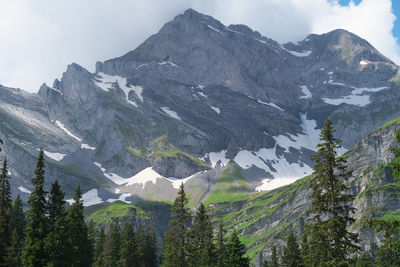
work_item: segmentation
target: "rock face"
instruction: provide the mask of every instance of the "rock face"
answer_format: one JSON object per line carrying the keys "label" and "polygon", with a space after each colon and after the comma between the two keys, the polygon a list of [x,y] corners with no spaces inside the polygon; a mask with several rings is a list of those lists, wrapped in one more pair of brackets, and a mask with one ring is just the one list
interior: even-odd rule
{"label": "rock face", "polygon": [[44,84],[36,95],[12,88],[0,87],[0,137],[5,141],[4,152],[10,160],[14,193],[20,193],[27,198],[38,149],[42,147],[46,151],[48,183],[58,178],[69,196],[75,186],[80,183],[84,192],[95,189],[98,195],[88,194],[85,203],[101,203],[113,198],[131,202],[141,198],[155,200],[172,200],[180,183],[184,182],[189,191],[199,190],[198,199],[206,199],[215,186],[218,177],[229,162],[234,161],[243,171],[250,192],[271,189],[270,178],[285,179],[286,183],[311,173],[312,162],[308,159],[318,141],[319,129],[327,116],[334,121],[338,136],[347,150],[366,134],[383,123],[400,115],[398,67],[364,40],[344,30],[337,30],[321,35],[311,35],[299,43],[280,44],[243,25],[226,26],[213,18],[190,9],[175,18],[134,50],[120,57],[96,63],[96,73],[91,73],[75,63],[68,66],[61,79],[55,81],[52,87]]}

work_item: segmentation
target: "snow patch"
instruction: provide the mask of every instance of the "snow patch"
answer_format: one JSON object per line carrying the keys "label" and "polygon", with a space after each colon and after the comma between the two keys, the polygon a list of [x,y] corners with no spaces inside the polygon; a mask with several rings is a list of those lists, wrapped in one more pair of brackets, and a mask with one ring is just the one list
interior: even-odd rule
{"label": "snow patch", "polygon": [[63,93],[59,90],[55,88],[51,87],[48,87],[54,91],[58,92],[59,94],[63,95]]}
{"label": "snow patch", "polygon": [[94,150],[96,150],[96,148],[94,147],[89,146],[91,145],[85,144],[81,144],[81,149]]}
{"label": "snow patch", "polygon": [[362,60],[358,63],[361,65],[367,65],[370,63],[366,62],[368,61]]}
{"label": "snow patch", "polygon": [[44,154],[48,157],[56,161],[61,161],[66,155],[67,154],[55,153],[49,152],[45,150],[43,150]]}
{"label": "snow patch", "polygon": [[211,106],[210,108],[214,110],[216,113],[220,114],[220,109],[217,107],[215,107]]}
{"label": "snow patch", "polygon": [[31,194],[31,191],[22,186],[19,186],[18,188],[21,192],[29,194]]}
{"label": "snow patch", "polygon": [[223,150],[219,152],[211,152],[205,155],[209,157],[212,167],[214,168],[218,163],[222,166],[226,166],[230,161],[231,160],[226,158],[226,154],[227,150]]}
{"label": "snow patch", "polygon": [[297,57],[308,57],[312,52],[311,50],[307,51],[297,52],[298,51],[293,51],[286,49],[283,45],[282,43],[280,46],[283,50],[284,50]]}
{"label": "snow patch", "polygon": [[176,119],[181,121],[181,119],[176,112],[171,110],[167,107],[161,107],[161,108],[163,111],[165,113],[172,118]]}
{"label": "snow patch", "polygon": [[263,184],[257,188],[257,191],[264,190],[269,190],[273,187],[287,183],[292,182],[313,172],[313,169],[308,165],[302,162],[289,163],[284,155],[277,155],[277,146],[282,147],[288,154],[290,148],[298,149],[305,148],[315,151],[318,143],[320,130],[318,130],[315,120],[308,120],[306,114],[301,114],[301,120],[302,134],[293,135],[293,134],[274,136],[273,137],[276,142],[275,146],[272,148],[262,148],[257,151],[240,150],[233,160],[242,168],[247,170],[253,166],[263,169],[267,172],[272,174],[277,181],[272,182],[270,178],[263,180]]}
{"label": "snow patch", "polygon": [[259,186],[255,188],[256,192],[271,190],[287,185],[292,183],[296,181],[298,179],[296,178],[282,178],[278,179],[265,179],[262,181],[262,185]]}
{"label": "snow patch", "polygon": [[271,102],[267,103],[268,102],[264,102],[258,99],[258,101],[257,99],[258,103],[269,106],[273,107],[281,111],[286,111],[275,104]]}
{"label": "snow patch", "polygon": [[[130,91],[134,91],[135,94],[140,101],[143,102],[143,95],[142,97],[143,88],[140,86],[127,86],[127,82],[126,78],[119,76],[108,75],[100,72],[100,73],[96,74],[102,78],[98,79],[101,81],[95,80],[94,79],[95,84],[99,87],[106,91],[108,91],[113,88],[115,83],[117,83],[120,89],[124,92],[125,96],[126,99],[128,103],[136,107],[138,107],[137,106],[136,102],[132,101],[130,101],[128,97]],[[161,64],[163,63],[158,63]]]}
{"label": "snow patch", "polygon": [[169,61],[165,61],[165,62],[156,63],[159,65],[167,65],[165,64],[170,65],[174,67],[179,68],[179,66]]}
{"label": "snow patch", "polygon": [[132,202],[133,201],[128,201],[125,199],[132,196],[132,194],[123,194],[117,199],[110,199],[106,200],[107,202],[112,203],[116,201],[122,201],[126,203],[131,204]]}
{"label": "snow patch", "polygon": [[182,179],[178,178],[170,177],[165,179],[171,182],[174,189],[179,189],[182,183],[185,184],[187,181],[201,173],[203,172],[199,172],[187,177]]}
{"label": "snow patch", "polygon": [[388,87],[368,88],[357,88],[353,87],[354,89],[351,93],[351,95],[345,96],[337,99],[323,98],[321,99],[326,103],[332,105],[339,105],[343,103],[362,107],[367,105],[371,103],[370,98],[370,96],[362,93],[366,92],[371,93],[378,92],[385,89],[388,89]]}
{"label": "snow patch", "polygon": [[312,95],[310,91],[307,87],[306,85],[301,85],[303,86],[300,86],[302,90],[302,93],[305,95],[300,97],[302,99],[307,99],[312,97]]}
{"label": "snow patch", "polygon": [[203,97],[207,98],[207,94],[206,96],[203,92],[198,92],[199,95]]}
{"label": "snow patch", "polygon": [[97,189],[93,189],[89,191],[82,195],[83,203],[84,206],[90,206],[102,203],[104,202],[98,195],[98,191]]}
{"label": "snow patch", "polygon": [[57,120],[56,121],[56,125],[60,128],[68,135],[79,142],[82,142],[82,139],[78,137],[73,134],[65,127],[63,123]]}

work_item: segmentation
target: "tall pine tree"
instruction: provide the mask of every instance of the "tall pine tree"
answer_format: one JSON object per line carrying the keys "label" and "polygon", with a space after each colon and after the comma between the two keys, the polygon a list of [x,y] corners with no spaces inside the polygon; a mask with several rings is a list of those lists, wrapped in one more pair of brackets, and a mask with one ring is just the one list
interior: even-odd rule
{"label": "tall pine tree", "polygon": [[121,238],[120,231],[119,223],[117,221],[113,221],[109,226],[109,230],[107,231],[105,244],[103,254],[104,252],[104,263],[106,267],[109,267],[118,266],[120,259]]}
{"label": "tall pine tree", "polygon": [[49,231],[45,241],[45,246],[49,259],[47,266],[67,266],[68,260],[65,256],[65,252],[68,248],[67,240],[68,240],[66,225],[66,216],[64,196],[65,195],[61,188],[61,187],[56,179],[52,185],[48,202],[48,227]]}
{"label": "tall pine tree", "polygon": [[123,267],[134,267],[138,266],[137,261],[138,261],[137,252],[137,247],[135,242],[134,233],[132,225],[130,222],[125,224],[122,231],[121,252],[120,266]]}
{"label": "tall pine tree", "polygon": [[94,267],[103,267],[105,266],[104,261],[104,256],[103,254],[105,241],[106,237],[105,236],[104,228],[101,228],[100,232],[97,238],[95,246],[95,258]]}
{"label": "tall pine tree", "polygon": [[351,216],[355,209],[351,207],[351,203],[354,198],[351,194],[347,193],[348,189],[346,182],[352,174],[346,170],[346,160],[342,157],[337,157],[337,151],[340,147],[340,140],[336,139],[333,135],[335,131],[332,127],[332,123],[328,118],[325,122],[325,126],[321,131],[320,139],[322,143],[318,144],[318,152],[311,157],[316,163],[313,168],[315,172],[311,179],[312,199],[312,207],[309,211],[312,215],[311,219],[305,227],[309,240],[309,251],[311,254],[306,256],[316,265],[334,265],[345,264],[347,257],[358,250],[358,235],[354,233],[350,233],[346,228],[355,221]]}
{"label": "tall pine tree", "polygon": [[198,208],[194,217],[193,226],[191,232],[191,240],[190,245],[191,249],[190,264],[192,266],[215,266],[216,262],[216,250],[215,245],[213,241],[213,230],[212,226],[211,221],[206,211],[206,209],[203,203],[200,203]]}
{"label": "tall pine tree", "polygon": [[249,260],[245,255],[245,247],[241,242],[239,239],[237,232],[234,230],[231,235],[229,240],[226,246],[227,247],[227,251],[226,266],[237,267],[245,267],[249,266]]}
{"label": "tall pine tree", "polygon": [[188,266],[188,259],[189,255],[188,250],[188,235],[191,218],[188,207],[187,208],[188,201],[184,188],[183,183],[182,183],[179,191],[173,205],[172,212],[172,218],[169,224],[171,228],[167,231],[162,253],[163,253],[163,266],[179,267],[183,267]]}
{"label": "tall pine tree", "polygon": [[4,259],[6,255],[6,249],[10,242],[11,238],[11,234],[9,230],[10,218],[11,208],[12,204],[11,195],[11,191],[9,181],[7,161],[8,160],[4,159],[0,175],[0,265],[4,265]]}
{"label": "tall pine tree", "polygon": [[11,245],[7,248],[6,263],[7,266],[22,266],[21,259],[22,247],[25,236],[24,230],[25,226],[25,215],[23,211],[23,206],[22,201],[19,194],[12,204],[10,219],[10,225],[9,230],[12,234],[10,244]]}
{"label": "tall pine tree", "polygon": [[216,237],[216,247],[217,261],[217,265],[218,267],[222,267],[226,266],[225,261],[226,263],[226,246],[224,240],[225,233],[224,229],[224,225],[222,220],[219,221]]}
{"label": "tall pine tree", "polygon": [[[390,165],[393,171],[394,178],[399,182],[400,182],[400,147],[395,147],[391,146],[390,148],[394,156],[390,163]],[[400,129],[399,129],[395,131],[395,136],[398,146],[400,143]]]}
{"label": "tall pine tree", "polygon": [[66,251],[66,256],[68,260],[68,265],[73,266],[79,267],[90,266],[92,263],[92,257],[88,256],[93,254],[91,250],[90,252],[90,247],[88,237],[88,231],[87,226],[84,219],[83,210],[82,191],[81,193],[80,185],[78,185],[75,192],[74,201],[70,208],[68,209],[66,217],[66,231],[68,238],[68,248]]}
{"label": "tall pine tree", "polygon": [[148,225],[144,234],[144,244],[143,263],[144,263],[143,267],[154,267],[158,266],[157,247],[157,243],[156,239],[155,234]]}
{"label": "tall pine tree", "polygon": [[283,250],[282,261],[281,261],[283,266],[291,267],[295,267],[302,266],[302,264],[301,253],[295,236],[293,232],[290,232],[287,239],[285,248]]}
{"label": "tall pine tree", "polygon": [[46,199],[46,193],[44,190],[44,153],[42,149],[40,149],[35,171],[35,177],[31,180],[34,187],[34,189],[28,200],[29,208],[27,216],[27,222],[25,230],[26,238],[23,250],[22,261],[25,266],[38,267],[46,266],[48,258],[44,246],[46,237],[48,230],[48,224],[46,214],[47,210]]}

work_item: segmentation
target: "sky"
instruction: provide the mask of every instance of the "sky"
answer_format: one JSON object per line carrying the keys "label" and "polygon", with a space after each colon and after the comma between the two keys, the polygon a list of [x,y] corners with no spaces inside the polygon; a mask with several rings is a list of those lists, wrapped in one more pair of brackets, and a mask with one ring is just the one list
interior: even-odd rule
{"label": "sky", "polygon": [[245,24],[264,35],[281,43],[301,41],[310,33],[320,34],[339,28],[348,30],[367,40],[381,52],[400,66],[400,0],[219,0],[59,0],[55,1],[41,0],[0,0],[0,84],[11,87],[20,88],[30,92],[37,92],[41,84],[46,83],[51,86],[54,79],[61,77],[68,64],[76,62],[93,73],[96,61],[101,61],[120,56],[134,49],[147,38],[158,31],[164,24],[189,8],[214,17],[226,25],[233,24]]}

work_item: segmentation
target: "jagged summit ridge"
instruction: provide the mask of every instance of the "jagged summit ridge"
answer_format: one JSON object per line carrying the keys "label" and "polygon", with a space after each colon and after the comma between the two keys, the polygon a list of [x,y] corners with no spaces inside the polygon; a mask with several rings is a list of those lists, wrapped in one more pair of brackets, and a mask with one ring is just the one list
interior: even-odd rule
{"label": "jagged summit ridge", "polygon": [[347,149],[360,140],[363,135],[386,121],[399,115],[399,84],[391,81],[399,68],[387,60],[365,41],[343,30],[338,30],[322,35],[311,35],[299,43],[280,44],[243,25],[231,25],[227,27],[215,19],[192,10],[188,10],[170,22],[134,50],[120,57],[96,63],[96,73],[91,73],[75,63],[69,65],[60,80],[55,80],[52,87],[44,84],[37,95],[15,93],[10,89],[1,89],[0,112],[6,120],[1,122],[0,135],[6,142],[5,149],[15,163],[21,156],[27,163],[27,167],[15,169],[15,185],[30,189],[28,181],[38,148],[43,147],[47,154],[49,176],[58,178],[65,186],[80,182],[84,191],[101,202],[116,199],[132,202],[139,198],[158,200],[171,200],[176,192],[176,183],[183,182],[192,193],[204,200],[217,186],[218,178],[225,169],[233,164],[239,168],[248,193],[267,189],[293,181],[312,172],[313,162],[308,158],[315,150],[320,127],[327,116],[334,121],[338,136]]}

